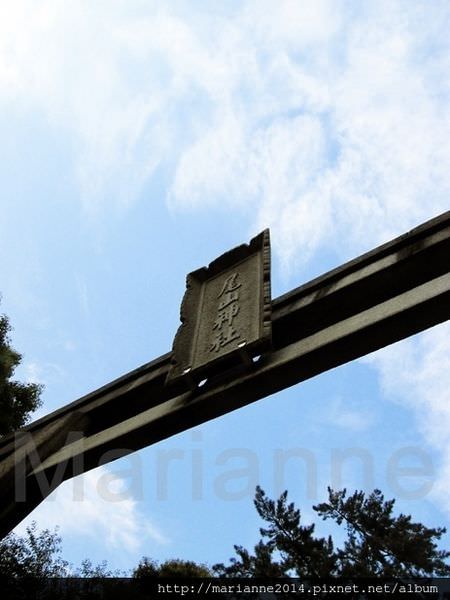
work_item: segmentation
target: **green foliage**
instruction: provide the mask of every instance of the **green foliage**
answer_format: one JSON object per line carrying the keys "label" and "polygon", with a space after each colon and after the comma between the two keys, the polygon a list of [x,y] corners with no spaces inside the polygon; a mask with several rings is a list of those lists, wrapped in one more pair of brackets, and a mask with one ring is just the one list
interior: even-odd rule
{"label": "green foliage", "polygon": [[446,576],[450,575],[450,566],[445,562],[450,556],[450,551],[438,550],[436,542],[446,532],[445,528],[428,528],[421,524],[412,522],[410,515],[393,516],[395,500],[385,501],[381,490],[375,490],[366,498],[363,492],[355,492],[346,499],[346,490],[335,492],[329,488],[329,501],[315,506],[314,510],[325,520],[330,518],[340,525],[345,522],[348,537],[342,549],[337,551],[338,572],[344,576],[366,576],[409,577]]}
{"label": "green foliage", "polygon": [[276,502],[268,498],[263,490],[258,485],[254,502],[258,513],[263,520],[268,523],[268,527],[259,529],[262,537],[254,549],[254,554],[250,554],[247,550],[239,546],[234,547],[239,558],[232,558],[229,567],[219,563],[212,568],[218,576],[235,577],[255,577],[270,576],[275,577],[295,575],[301,577],[309,576],[318,577],[328,576],[335,568],[335,558],[332,540],[314,537],[314,525],[304,526],[300,525],[301,517],[300,510],[296,509],[293,503],[287,503],[287,491],[284,492]]}
{"label": "green foliage", "polygon": [[53,532],[47,529],[39,531],[35,522],[26,528],[26,534],[22,536],[11,533],[0,541],[0,577],[28,577],[40,579],[60,577],[95,578],[126,577],[128,573],[109,569],[106,560],[96,566],[88,559],[83,560],[80,567],[75,569],[65,560],[61,558],[62,548],[62,540],[56,528]]}
{"label": "green foliage", "polygon": [[177,577],[210,577],[212,573],[205,564],[198,564],[192,561],[188,561],[177,559],[168,560],[160,564],[156,561],[152,560],[147,557],[143,557],[138,566],[133,572],[133,577],[139,578],[148,577],[166,577],[170,578]]}
{"label": "green foliage", "polygon": [[158,563],[154,560],[147,557],[143,557],[136,568],[134,569],[133,573],[133,577],[139,578],[148,577],[157,577],[159,572],[159,568]]}
{"label": "green foliage", "polygon": [[[235,546],[237,556],[230,559],[229,565],[219,564],[209,569],[206,565],[178,559],[167,560],[161,564],[144,556],[131,575],[135,578],[162,577],[280,577],[297,576],[303,579],[324,579],[331,576],[354,577],[386,577],[405,578],[450,576],[449,556],[450,552],[438,549],[437,543],[445,532],[445,528],[428,528],[403,514],[394,516],[394,500],[386,500],[378,489],[367,496],[359,490],[346,498],[346,490],[336,492],[329,488],[329,500],[312,508],[323,520],[329,519],[346,528],[347,536],[342,548],[335,548],[331,538],[315,537],[315,525],[301,525],[301,511],[287,501],[287,492],[283,493],[277,501],[271,500],[259,486],[255,496],[255,506],[265,525],[260,530],[261,538],[252,553],[240,546]],[[127,574],[109,570],[105,562],[95,566],[88,560],[83,561],[80,568],[74,571],[68,563],[61,558],[61,539],[56,531],[38,531],[34,522],[26,531],[25,537],[10,534],[0,542],[0,576],[18,577],[27,576],[39,578],[57,577],[106,578],[125,576]]]}
{"label": "green foliage", "polygon": [[4,315],[0,315],[0,436],[16,430],[25,425],[28,420],[30,413],[36,410],[41,404],[40,396],[42,391],[42,386],[34,383],[21,383],[12,379],[15,369],[20,364],[22,356],[12,348],[9,336],[11,329],[8,318]]}
{"label": "green foliage", "polygon": [[81,562],[81,566],[77,569],[71,574],[72,577],[83,578],[106,578],[126,576],[126,573],[122,572],[119,570],[112,570],[108,568],[107,561],[103,561],[95,566],[90,559],[85,559]]}
{"label": "green foliage", "polygon": [[68,563],[60,557],[61,549],[61,539],[56,530],[52,532],[46,529],[39,532],[34,521],[27,529],[24,537],[11,533],[0,541],[0,576],[13,577],[33,577],[37,578],[56,577],[63,577],[67,575]]}
{"label": "green foliage", "polygon": [[411,516],[393,516],[394,500],[385,501],[381,492],[377,489],[366,498],[365,493],[357,491],[346,500],[346,490],[335,492],[329,488],[329,501],[312,507],[324,520],[331,519],[340,525],[345,523],[348,537],[342,549],[335,549],[331,537],[327,539],[314,536],[315,525],[301,526],[301,513],[293,504],[287,502],[287,492],[283,493],[277,501],[270,500],[262,489],[257,486],[255,498],[255,506],[259,515],[268,525],[260,529],[262,538],[255,547],[253,554],[239,546],[235,546],[237,557],[230,558],[230,565],[218,564],[213,566],[214,575],[224,577],[295,576],[303,578],[323,578],[331,576],[354,577],[418,577],[450,575],[450,566],[445,562],[450,556],[450,552],[439,550],[436,543],[445,532],[444,528],[428,528],[421,524],[412,522]]}

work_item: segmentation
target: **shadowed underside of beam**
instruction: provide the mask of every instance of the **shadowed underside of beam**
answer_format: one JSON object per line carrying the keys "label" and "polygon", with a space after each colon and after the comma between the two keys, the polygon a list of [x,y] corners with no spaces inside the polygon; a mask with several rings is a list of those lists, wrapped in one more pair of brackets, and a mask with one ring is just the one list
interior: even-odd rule
{"label": "shadowed underside of beam", "polygon": [[[272,323],[273,345],[258,361],[236,367],[207,380],[205,384],[194,388],[181,384],[169,388],[164,386],[172,354],[166,354],[80,399],[29,425],[19,435],[27,434],[28,444],[40,458],[24,470],[26,499],[19,502],[10,494],[3,504],[0,516],[0,537],[9,531],[63,480],[130,453],[238,408],[442,322],[450,318],[450,211],[404,235],[296,289],[272,302]],[[17,457],[17,435],[12,434],[0,440],[0,486],[11,491],[14,469],[26,459]]]}

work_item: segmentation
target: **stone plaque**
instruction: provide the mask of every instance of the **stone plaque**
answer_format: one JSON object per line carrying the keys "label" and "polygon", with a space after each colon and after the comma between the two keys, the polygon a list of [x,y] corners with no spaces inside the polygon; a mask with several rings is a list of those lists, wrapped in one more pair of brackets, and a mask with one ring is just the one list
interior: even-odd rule
{"label": "stone plaque", "polygon": [[270,238],[268,228],[247,244],[237,247],[219,257],[208,266],[194,271],[187,276],[186,290],[181,307],[181,325],[174,339],[171,369],[167,378],[168,383],[184,378],[194,383],[242,362],[251,363],[251,359],[270,347],[271,341],[270,245]]}

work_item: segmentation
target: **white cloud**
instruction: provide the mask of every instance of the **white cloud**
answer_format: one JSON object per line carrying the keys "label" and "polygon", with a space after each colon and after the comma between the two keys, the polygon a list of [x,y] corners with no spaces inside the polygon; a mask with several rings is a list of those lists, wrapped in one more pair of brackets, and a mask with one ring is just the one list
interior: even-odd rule
{"label": "white cloud", "polygon": [[47,362],[43,363],[39,363],[35,361],[28,361],[19,366],[16,374],[19,379],[23,379],[27,383],[36,383],[45,385],[53,381],[62,379],[66,374],[64,369],[59,364]]}
{"label": "white cloud", "polygon": [[168,98],[152,68],[159,69],[152,48],[152,37],[159,24],[155,20],[147,30],[149,43],[143,51],[149,53],[148,60],[128,42],[140,20],[125,12],[122,3],[112,3],[107,6],[86,2],[65,6],[53,0],[47,0],[38,4],[24,0],[16,3],[3,3],[0,12],[0,103],[10,109],[43,111],[51,126],[59,128],[71,136],[77,159],[77,170],[85,209],[90,210],[124,204],[135,198],[145,180],[153,171],[163,156],[166,141],[164,117],[154,118]]}
{"label": "white cloud", "polygon": [[38,4],[25,0],[0,8],[0,101],[2,105],[43,110],[51,123],[72,135],[84,207],[93,211],[130,205],[160,164],[169,169],[169,199],[172,210],[200,208],[225,202],[253,217],[251,229],[272,226],[275,249],[287,272],[325,246],[345,257],[374,245],[445,209],[448,203],[450,143],[446,134],[450,121],[448,74],[450,57],[447,28],[450,12],[447,2],[434,2],[433,8],[406,0],[368,2],[361,6],[327,0],[265,2],[251,0],[227,11],[181,1],[175,4],[128,2],[64,4],[49,0]]}
{"label": "white cloud", "polygon": [[361,432],[367,430],[373,425],[374,419],[374,414],[368,411],[362,411],[348,405],[348,401],[344,402],[342,398],[335,398],[330,403],[326,411],[326,416],[331,426],[337,426],[342,428],[351,432]]}
{"label": "white cloud", "polygon": [[[211,56],[217,72],[229,65],[226,92],[215,102],[211,117],[205,116],[205,127],[180,156],[170,197],[171,206],[191,208],[225,202],[255,214],[253,230],[271,225],[274,236],[274,249],[288,272],[325,246],[341,256],[350,256],[396,235],[447,208],[450,183],[447,166],[450,159],[450,144],[446,134],[450,122],[448,73],[450,44],[440,23],[450,16],[450,9],[441,3],[434,12],[407,2],[369,3],[351,15],[342,3],[282,3],[276,6],[249,2],[234,23],[242,35],[231,39],[223,26]],[[237,52],[241,60],[237,66],[229,57]]]}
{"label": "white cloud", "polygon": [[29,515],[14,531],[19,534],[23,534],[28,524],[34,520],[38,522],[40,529],[48,528],[53,530],[57,524],[63,538],[70,535],[75,535],[87,540],[96,541],[103,538],[110,548],[121,549],[131,553],[138,552],[148,541],[158,544],[165,544],[169,541],[156,525],[143,515],[127,481],[105,467],[98,468],[63,484]]}
{"label": "white cloud", "polygon": [[450,475],[450,439],[449,435],[450,425],[450,322],[424,332],[415,338],[411,338],[379,351],[363,360],[375,366],[380,374],[383,393],[415,413],[418,429],[428,446],[434,450],[440,458],[437,468],[437,474],[431,494],[443,509],[450,515],[450,505],[448,493],[448,483]]}
{"label": "white cloud", "polygon": [[25,383],[43,383],[42,374],[42,367],[38,363],[34,362],[29,362],[24,365],[25,375],[24,373]]}
{"label": "white cloud", "polygon": [[[271,226],[275,251],[288,274],[322,249],[346,259],[447,209],[450,192],[450,82],[449,3],[443,0],[427,3],[396,0],[353,3],[334,1],[252,0],[225,11],[182,1],[176,3],[102,2],[61,3],[54,0],[20,1],[0,5],[0,102],[4,110],[41,110],[52,124],[71,135],[84,206],[95,211],[131,204],[160,164],[169,172],[168,200],[172,210],[198,210],[226,203],[249,218],[252,231]],[[448,326],[387,350],[373,358],[381,373],[386,388],[416,410],[424,437],[443,453],[442,478],[450,472],[450,448],[445,440],[449,417],[445,402],[448,379]],[[396,371],[391,370],[389,356],[396,357]]]}

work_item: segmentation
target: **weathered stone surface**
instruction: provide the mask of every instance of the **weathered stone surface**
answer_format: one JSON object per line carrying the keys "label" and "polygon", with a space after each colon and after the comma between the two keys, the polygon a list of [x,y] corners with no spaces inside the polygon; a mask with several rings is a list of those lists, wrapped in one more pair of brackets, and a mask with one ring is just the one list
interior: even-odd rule
{"label": "weathered stone surface", "polygon": [[181,325],[174,340],[172,362],[167,381],[172,382],[183,378],[196,381],[246,360],[268,349],[271,341],[270,250],[269,230],[265,230],[247,245],[242,245],[222,255],[208,266],[194,271],[187,276],[187,287],[181,308]]}
{"label": "weathered stone surface", "polygon": [[[39,466],[10,458],[15,449],[16,433],[0,438],[0,488],[2,495],[0,506],[0,538],[8,532],[36,506],[60,481],[87,471],[250,404],[255,401],[445,321],[450,317],[450,211],[409,232],[273,300],[272,305],[272,346],[251,369],[244,365],[225,371],[220,376],[208,378],[206,385],[187,390],[164,385],[171,366],[172,353],[167,353],[25,427],[23,431],[32,434],[32,447],[38,448]],[[26,502],[15,502],[14,486],[17,466],[26,477]],[[78,411],[90,419],[87,424],[70,421],[70,415]],[[28,459],[33,455],[24,447]],[[237,264],[248,256],[240,255]]]}
{"label": "weathered stone surface", "polygon": [[22,430],[8,436],[11,440],[2,450],[0,457],[0,486],[1,492],[0,515],[0,540],[6,535],[67,477],[72,477],[83,472],[82,466],[79,473],[75,473],[69,461],[58,473],[47,480],[45,476],[41,475],[36,478],[32,472],[54,453],[60,450],[75,433],[77,438],[81,439],[87,430],[89,423],[89,417],[80,411],[75,410],[33,432]]}

